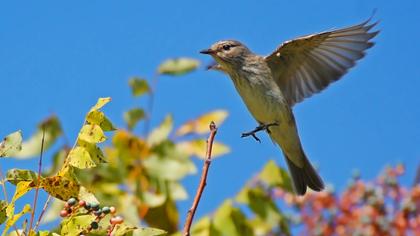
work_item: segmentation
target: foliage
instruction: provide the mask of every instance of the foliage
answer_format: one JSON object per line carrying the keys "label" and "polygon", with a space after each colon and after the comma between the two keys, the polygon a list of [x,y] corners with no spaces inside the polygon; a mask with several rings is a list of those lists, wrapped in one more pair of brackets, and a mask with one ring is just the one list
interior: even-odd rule
{"label": "foliage", "polygon": [[[41,173],[30,170],[15,168],[8,170],[5,176],[0,176],[4,191],[11,191],[15,185],[13,198],[0,200],[0,225],[4,226],[2,235],[49,235],[139,235],[143,236],[160,235],[180,235],[179,226],[183,223],[177,205],[178,200],[191,200],[181,181],[189,175],[198,173],[192,158],[204,158],[206,149],[205,138],[210,120],[220,125],[229,114],[223,110],[215,110],[194,118],[175,128],[173,116],[169,114],[149,132],[138,132],[140,126],[148,127],[153,114],[151,108],[134,107],[122,114],[128,129],[117,129],[102,110],[111,98],[101,98],[89,111],[73,145],[64,145],[53,150],[51,167]],[[310,192],[303,197],[295,197],[287,171],[273,161],[269,161],[235,196],[227,199],[211,214],[195,220],[192,229],[191,235],[205,236],[210,235],[290,235],[294,234],[313,235],[412,235],[420,231],[420,184],[408,188],[400,185],[398,179],[404,172],[403,166],[389,167],[373,182],[366,182],[356,175],[342,193],[337,193],[331,189],[320,193]],[[40,123],[35,133],[23,142],[21,130],[7,135],[0,144],[0,161],[8,161],[6,158],[28,159],[38,155],[44,135],[44,149],[50,149],[64,135],[58,117],[52,116]],[[189,58],[179,58],[165,61],[157,69],[157,75],[179,76],[190,72],[198,68],[199,62]],[[153,94],[157,89],[146,78],[134,77],[128,81],[134,99],[149,99],[149,104],[153,102]],[[22,197],[34,190],[41,189],[50,195],[43,207],[49,206],[47,211],[35,209],[34,204],[25,204]],[[213,145],[213,158],[230,152],[229,147],[216,140]],[[45,231],[38,231],[38,224],[56,221],[57,228]],[[40,220],[30,229],[26,219],[36,217]]]}

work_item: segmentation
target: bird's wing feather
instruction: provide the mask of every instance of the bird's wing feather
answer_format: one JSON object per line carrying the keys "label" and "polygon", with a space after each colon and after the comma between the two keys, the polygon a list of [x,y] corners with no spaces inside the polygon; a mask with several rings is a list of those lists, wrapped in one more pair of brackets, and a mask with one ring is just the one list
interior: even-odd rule
{"label": "bird's wing feather", "polygon": [[271,54],[264,58],[272,71],[274,79],[288,100],[290,107],[306,98],[325,89],[329,84],[337,80],[355,65],[356,61],[365,56],[365,50],[375,45],[370,40],[380,32],[376,31],[371,32],[371,29],[379,22],[369,24],[370,19],[363,23],[342,29],[328,31],[316,34],[300,37],[296,39],[287,41],[282,44]]}

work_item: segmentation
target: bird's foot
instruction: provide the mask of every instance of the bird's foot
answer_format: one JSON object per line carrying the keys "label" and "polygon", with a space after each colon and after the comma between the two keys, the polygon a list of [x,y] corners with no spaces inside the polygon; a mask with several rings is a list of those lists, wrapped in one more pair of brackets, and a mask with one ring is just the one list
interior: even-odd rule
{"label": "bird's foot", "polygon": [[265,130],[269,133],[270,133],[269,127],[274,126],[278,126],[278,123],[276,122],[272,123],[266,124],[262,124],[258,126],[253,130],[249,132],[242,133],[241,136],[242,138],[246,137],[251,136],[257,141],[261,143],[261,141],[256,135],[257,132]]}

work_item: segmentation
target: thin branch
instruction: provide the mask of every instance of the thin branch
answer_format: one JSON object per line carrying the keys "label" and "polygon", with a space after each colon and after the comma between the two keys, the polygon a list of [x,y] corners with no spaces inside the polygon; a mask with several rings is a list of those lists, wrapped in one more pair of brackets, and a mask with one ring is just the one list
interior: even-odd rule
{"label": "thin branch", "polygon": [[1,165],[0,167],[0,183],[2,186],[3,192],[6,202],[8,202],[8,197],[5,184],[5,179],[3,173],[1,169]]}
{"label": "thin branch", "polygon": [[208,172],[211,162],[211,156],[214,138],[217,132],[217,128],[214,122],[211,122],[209,127],[210,129],[210,134],[207,143],[206,157],[202,171],[200,181],[192,206],[189,210],[187,216],[183,231],[183,235],[186,236],[190,236],[190,230],[195,213],[202,195],[204,189],[206,185],[207,176]]}
{"label": "thin branch", "polygon": [[34,229],[35,233],[38,228],[42,219],[51,200],[51,195],[48,195],[48,197],[41,212],[35,225]]}
{"label": "thin branch", "polygon": [[152,80],[150,87],[150,91],[149,98],[147,106],[147,114],[144,125],[144,129],[143,131],[145,136],[148,135],[148,134],[150,130],[151,120],[154,106],[155,96],[155,92],[157,85],[159,74],[156,73],[153,77]]}
{"label": "thin branch", "polygon": [[38,165],[38,175],[36,188],[32,211],[30,221],[30,225],[28,235],[30,235],[30,231],[32,230],[33,223],[35,216],[36,207],[38,198],[39,190],[40,183],[41,179],[42,161],[44,144],[45,134],[45,127],[43,127],[43,133],[42,137],[40,155]]}

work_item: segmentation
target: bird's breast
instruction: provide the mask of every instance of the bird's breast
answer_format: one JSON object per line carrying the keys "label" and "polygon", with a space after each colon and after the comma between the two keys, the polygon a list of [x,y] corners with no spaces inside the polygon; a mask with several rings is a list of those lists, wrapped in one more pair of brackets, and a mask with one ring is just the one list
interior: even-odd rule
{"label": "bird's breast", "polygon": [[258,122],[267,123],[280,122],[288,119],[290,111],[281,91],[271,78],[271,75],[250,73],[243,73],[238,75],[232,79],[238,92],[252,115]]}

